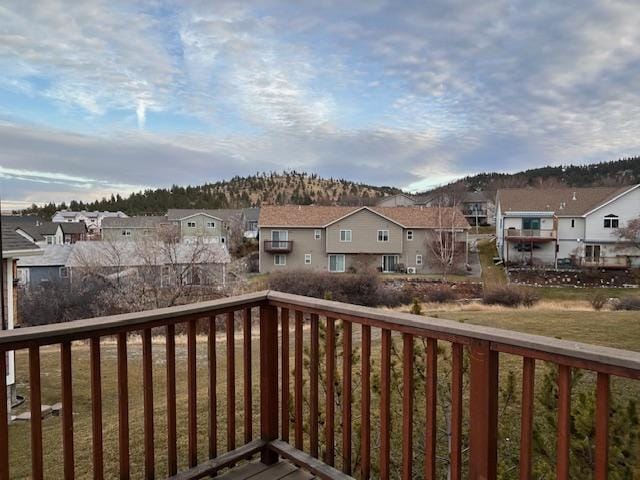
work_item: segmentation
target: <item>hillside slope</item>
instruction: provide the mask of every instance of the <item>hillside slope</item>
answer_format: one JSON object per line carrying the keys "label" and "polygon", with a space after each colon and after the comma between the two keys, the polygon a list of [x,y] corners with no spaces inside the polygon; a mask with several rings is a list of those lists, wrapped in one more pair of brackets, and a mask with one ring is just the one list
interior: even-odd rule
{"label": "hillside slope", "polygon": [[227,180],[196,186],[174,186],[168,189],[152,189],[135,193],[126,198],[116,196],[89,203],[73,201],[68,204],[50,204],[43,207],[32,206],[23,213],[39,215],[44,218],[50,218],[56,210],[66,208],[74,210],[99,210],[122,211],[130,215],[149,214],[162,214],[170,208],[236,208],[254,206],[265,204],[319,204],[364,205],[374,203],[377,197],[401,192],[398,188],[373,186],[342,179],[322,178],[314,174],[309,174],[293,171],[279,173],[259,173],[255,175],[244,177],[237,176]]}

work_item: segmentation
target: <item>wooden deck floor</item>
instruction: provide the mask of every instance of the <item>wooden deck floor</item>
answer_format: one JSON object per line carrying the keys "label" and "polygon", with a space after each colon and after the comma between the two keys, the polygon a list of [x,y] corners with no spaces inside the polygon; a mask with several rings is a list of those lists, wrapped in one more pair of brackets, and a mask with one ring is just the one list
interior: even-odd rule
{"label": "wooden deck floor", "polygon": [[218,480],[277,480],[281,479],[286,480],[306,480],[319,478],[310,473],[297,467],[291,463],[282,459],[279,463],[269,466],[258,461],[249,463],[235,468],[218,477]]}

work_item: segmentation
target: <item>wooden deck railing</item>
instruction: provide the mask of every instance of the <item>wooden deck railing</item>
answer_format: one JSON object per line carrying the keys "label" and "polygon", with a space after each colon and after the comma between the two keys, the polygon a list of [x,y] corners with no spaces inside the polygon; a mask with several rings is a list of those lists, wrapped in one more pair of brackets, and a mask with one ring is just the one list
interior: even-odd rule
{"label": "wooden deck railing", "polygon": [[[501,353],[522,358],[522,386],[519,479],[531,479],[535,372],[537,360],[558,365],[557,458],[557,479],[569,478],[571,393],[572,369],[596,371],[595,480],[607,479],[610,376],[640,379],[640,354],[490,328],[268,291],[187,306],[10,331],[0,333],[0,377],[6,372],[5,351],[28,349],[32,478],[43,478],[43,438],[40,412],[41,396],[40,348],[47,345],[60,345],[62,399],[61,434],[65,478],[74,478],[75,461],[73,401],[72,341],[89,340],[92,432],[91,444],[94,479],[104,477],[101,360],[101,337],[115,336],[117,342],[118,428],[119,478],[130,478],[130,465],[127,334],[140,331],[142,340],[144,478],[155,478],[157,468],[154,420],[152,329],[162,329],[166,340],[166,452],[168,474],[177,478],[204,478],[239,461],[260,454],[264,463],[273,463],[281,456],[305,467],[321,478],[377,477],[436,478],[437,404],[439,347],[451,348],[450,388],[451,392],[448,474],[450,479],[493,479],[497,477],[499,365]],[[227,401],[226,411],[217,411],[217,360],[215,329],[217,316],[225,319],[227,384],[223,396],[236,400],[236,363],[242,368],[243,446],[236,446],[236,401]],[[208,458],[198,457],[197,360],[197,322],[207,322]],[[178,438],[176,407],[176,327],[186,325],[187,349],[187,438]],[[251,318],[259,310],[259,411],[260,439],[253,439],[252,358]],[[391,425],[397,413],[392,410],[392,352],[395,348],[392,335],[401,336],[401,425]],[[0,401],[0,479],[10,478],[9,437],[6,403]],[[425,385],[415,385],[414,345],[417,338],[425,341]],[[392,427],[401,429],[400,469],[395,470],[392,462]],[[242,361],[236,362],[234,329],[236,311],[242,318]],[[469,451],[463,460],[463,398],[469,402]],[[425,388],[425,424],[414,420],[416,391]],[[416,473],[415,430],[424,434],[423,472]],[[463,369],[465,350],[469,359],[469,391],[463,391]],[[221,454],[218,443],[220,423],[226,424],[226,451]],[[353,430],[354,406],[359,411],[359,431]],[[186,460],[178,457],[178,444],[186,444]],[[353,373],[356,368],[360,379],[356,397]],[[358,366],[352,354],[359,351]],[[2,381],[0,395],[7,395]]]}

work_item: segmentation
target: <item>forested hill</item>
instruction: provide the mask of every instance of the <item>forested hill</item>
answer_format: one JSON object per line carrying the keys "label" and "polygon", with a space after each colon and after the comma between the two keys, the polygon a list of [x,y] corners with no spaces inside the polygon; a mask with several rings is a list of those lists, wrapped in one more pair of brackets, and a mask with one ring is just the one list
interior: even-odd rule
{"label": "forested hill", "polygon": [[[481,190],[495,193],[499,188],[520,187],[531,186],[552,188],[556,186],[566,186],[579,187],[628,185],[640,183],[640,157],[636,156],[619,160],[585,165],[550,166],[522,171],[514,174],[496,173],[484,173],[466,177],[436,190],[462,185],[468,190]],[[424,193],[433,193],[433,191]]]}
{"label": "forested hill", "polygon": [[162,214],[170,208],[236,208],[254,206],[265,204],[327,204],[360,205],[374,203],[377,197],[401,192],[398,188],[373,186],[342,179],[322,178],[314,174],[309,174],[293,171],[280,173],[261,173],[245,177],[236,176],[231,179],[197,186],[174,186],[168,189],[152,189],[132,194],[126,198],[117,196],[88,203],[76,201],[72,201],[68,204],[50,204],[43,207],[32,207],[24,212],[38,215],[44,218],[50,218],[56,210],[67,208],[74,210],[97,210],[122,211],[130,215],[149,214]]}

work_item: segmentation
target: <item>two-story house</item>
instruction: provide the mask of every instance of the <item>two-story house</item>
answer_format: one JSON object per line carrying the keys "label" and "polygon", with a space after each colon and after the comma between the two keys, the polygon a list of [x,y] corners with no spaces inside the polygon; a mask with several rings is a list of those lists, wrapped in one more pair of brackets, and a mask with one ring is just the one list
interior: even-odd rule
{"label": "two-story house", "polygon": [[383,272],[395,272],[401,269],[415,273],[426,273],[429,269],[429,261],[432,254],[429,243],[434,232],[445,234],[451,233],[463,241],[469,225],[460,211],[454,208],[305,206],[262,206],[259,223],[260,247],[260,272],[264,273],[286,269],[306,269],[335,272],[360,271],[373,268]]}
{"label": "two-story house", "polygon": [[52,218],[52,222],[59,223],[74,223],[83,222],[86,224],[89,236],[101,235],[102,223],[105,218],[123,218],[128,216],[120,211],[115,212],[103,211],[78,211],[62,210],[57,212],[56,212]]}
{"label": "two-story house", "polygon": [[[40,254],[40,248],[32,242],[17,233],[12,225],[2,226],[1,233],[2,238],[1,265],[2,286],[1,291],[2,297],[1,330],[11,330],[18,324],[17,313],[17,282],[15,282],[18,259]],[[16,400],[15,369],[14,352],[10,351],[5,353],[7,357],[7,367],[6,378],[0,381],[5,381],[8,388],[8,397],[7,401],[10,407]]]}
{"label": "two-story house", "polygon": [[462,198],[461,206],[463,213],[471,225],[492,225],[495,221],[495,204],[493,200],[486,192],[480,191],[473,192],[467,192]]}
{"label": "two-story house", "polygon": [[631,244],[622,240],[616,235],[618,228],[623,227],[629,221],[640,216],[640,185],[619,187],[560,188],[554,189],[515,188],[498,190],[496,202],[496,232],[498,253],[506,263],[556,266],[567,264],[611,268],[626,268],[640,263],[640,251]]}
{"label": "two-story house", "polygon": [[125,240],[130,240],[134,241],[155,236],[158,228],[164,225],[170,225],[167,216],[132,216],[120,218],[115,217],[105,218],[102,222],[102,240],[110,242]]}

